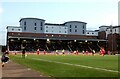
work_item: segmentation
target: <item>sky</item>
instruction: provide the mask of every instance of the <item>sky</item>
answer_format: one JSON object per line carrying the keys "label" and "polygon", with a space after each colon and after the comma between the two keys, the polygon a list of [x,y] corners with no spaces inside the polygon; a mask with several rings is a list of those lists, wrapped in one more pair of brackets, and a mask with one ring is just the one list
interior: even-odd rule
{"label": "sky", "polygon": [[98,30],[100,26],[105,25],[118,25],[118,1],[120,0],[1,0],[0,3],[0,45],[5,45],[6,43],[6,27],[9,26],[19,26],[19,20],[22,18],[30,17],[44,19],[46,23],[59,23],[61,24],[68,21],[79,21],[86,22],[87,24],[87,30]]}

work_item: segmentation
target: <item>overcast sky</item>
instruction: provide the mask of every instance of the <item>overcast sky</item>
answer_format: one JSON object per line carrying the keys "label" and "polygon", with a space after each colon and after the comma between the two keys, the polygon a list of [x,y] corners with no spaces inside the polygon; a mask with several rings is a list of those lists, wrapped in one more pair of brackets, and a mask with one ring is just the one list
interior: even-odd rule
{"label": "overcast sky", "polygon": [[87,28],[88,30],[92,30],[99,29],[99,26],[104,25],[118,25],[118,1],[120,0],[19,0],[1,0],[0,5],[0,45],[5,45],[6,43],[6,26],[19,26],[19,21],[21,18],[32,17],[36,18],[45,19],[46,21],[44,22],[49,23],[61,23],[59,24],[69,21],[82,21],[87,23]]}

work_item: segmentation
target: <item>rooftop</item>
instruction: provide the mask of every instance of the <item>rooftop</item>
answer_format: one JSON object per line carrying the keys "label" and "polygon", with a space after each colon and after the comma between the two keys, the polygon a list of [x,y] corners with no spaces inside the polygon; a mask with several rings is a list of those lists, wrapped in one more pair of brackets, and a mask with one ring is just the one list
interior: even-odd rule
{"label": "rooftop", "polygon": [[44,19],[34,18],[21,18],[19,22],[20,22],[25,19],[32,19],[41,20],[46,21]]}
{"label": "rooftop", "polygon": [[74,22],[79,23],[83,23],[88,24],[86,22],[78,21],[67,21],[69,22],[65,22],[64,24]]}
{"label": "rooftop", "polygon": [[112,28],[110,29],[115,28],[120,28],[120,26],[110,26],[106,29],[109,29]]}
{"label": "rooftop", "polygon": [[45,25],[55,25],[60,26],[64,26],[64,24],[55,24],[49,23],[45,23]]}
{"label": "rooftop", "polygon": [[111,27],[109,26],[103,25],[98,28],[105,27]]}

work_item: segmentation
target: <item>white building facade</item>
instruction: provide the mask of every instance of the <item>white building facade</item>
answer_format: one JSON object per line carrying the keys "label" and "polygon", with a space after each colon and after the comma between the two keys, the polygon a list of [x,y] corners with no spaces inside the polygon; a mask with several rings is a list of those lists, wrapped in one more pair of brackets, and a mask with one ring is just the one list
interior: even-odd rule
{"label": "white building facade", "polygon": [[16,28],[17,28],[21,29],[18,31],[23,32],[36,33],[40,33],[55,34],[66,34],[81,35],[86,35],[86,25],[87,23],[79,21],[69,21],[62,24],[55,24],[49,23],[45,23],[45,20],[44,19],[34,18],[23,18],[19,20],[20,24],[20,27],[9,27],[8,25],[7,30],[9,32],[18,32]]}
{"label": "white building facade", "polygon": [[99,30],[91,31],[92,30],[87,30],[86,33],[86,35],[91,36],[98,36],[98,34]]}
{"label": "white building facade", "polygon": [[36,18],[23,18],[19,21],[20,23],[20,27],[22,28],[22,32],[26,32],[37,33],[43,33],[44,31],[44,26],[45,20]]}
{"label": "white building facade", "polygon": [[54,24],[46,23],[45,26],[44,33],[57,34],[68,34],[68,27],[64,25],[60,24]]}
{"label": "white building facade", "polygon": [[104,31],[105,31],[106,35],[106,39],[108,35],[111,34],[116,34],[114,33],[119,34],[120,34],[120,26],[115,26],[109,25],[111,26],[100,26],[99,28],[99,32]]}
{"label": "white building facade", "polygon": [[64,25],[68,27],[68,34],[81,35],[86,35],[86,24],[88,23],[77,21],[70,21],[63,23],[66,24]]}
{"label": "white building facade", "polygon": [[102,31],[107,31],[105,30],[111,26],[100,26],[99,29],[100,33]]}
{"label": "white building facade", "polygon": [[16,26],[7,26],[7,32],[22,32],[22,28],[20,27],[16,27],[18,26],[14,27]]}
{"label": "white building facade", "polygon": [[110,26],[110,27],[106,29],[106,39],[108,35],[109,34],[116,34],[114,33],[119,34],[120,34],[120,26]]}

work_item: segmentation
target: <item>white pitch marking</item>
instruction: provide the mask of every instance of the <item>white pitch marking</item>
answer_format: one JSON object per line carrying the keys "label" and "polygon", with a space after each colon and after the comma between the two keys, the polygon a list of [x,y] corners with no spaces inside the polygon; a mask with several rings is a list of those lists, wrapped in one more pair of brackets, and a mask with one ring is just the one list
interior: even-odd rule
{"label": "white pitch marking", "polygon": [[82,67],[92,69],[101,70],[105,71],[114,72],[120,73],[119,71],[111,70],[100,68],[93,67],[89,66],[81,65],[75,64],[65,63],[56,61],[52,61],[43,59],[31,58],[35,60],[40,60],[44,61],[57,63],[62,64],[74,66]]}

